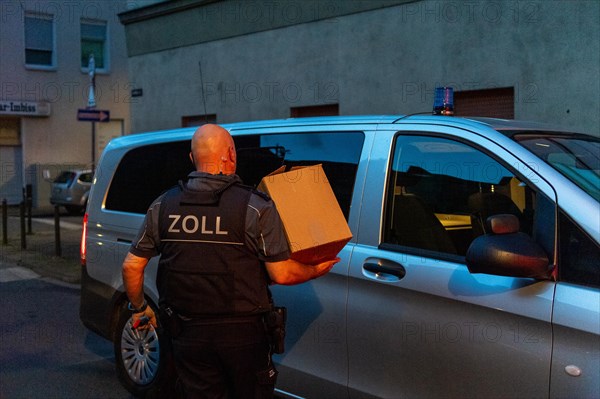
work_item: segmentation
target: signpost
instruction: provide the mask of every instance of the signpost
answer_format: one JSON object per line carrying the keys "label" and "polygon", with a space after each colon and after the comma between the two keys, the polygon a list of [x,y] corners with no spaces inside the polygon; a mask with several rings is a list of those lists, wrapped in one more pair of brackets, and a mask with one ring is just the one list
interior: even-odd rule
{"label": "signpost", "polygon": [[90,79],[90,86],[88,96],[88,103],[86,109],[78,109],[77,116],[77,121],[87,121],[92,123],[92,132],[91,163],[91,167],[93,171],[95,168],[95,126],[96,122],[110,122],[110,112],[107,110],[99,110],[95,109],[96,105],[95,98],[95,62],[93,54],[90,54],[88,66],[88,72]]}
{"label": "signpost", "polygon": [[110,122],[110,111],[106,110],[86,109],[78,109],[77,116],[77,121],[101,122]]}

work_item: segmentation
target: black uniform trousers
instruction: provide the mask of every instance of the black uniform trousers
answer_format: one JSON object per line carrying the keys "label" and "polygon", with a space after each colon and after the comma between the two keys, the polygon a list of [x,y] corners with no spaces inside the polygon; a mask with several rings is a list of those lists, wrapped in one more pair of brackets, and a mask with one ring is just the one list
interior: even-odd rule
{"label": "black uniform trousers", "polygon": [[271,359],[271,351],[262,317],[258,316],[250,318],[228,319],[221,321],[184,321],[181,333],[172,340],[176,368],[179,376],[180,390],[187,399],[255,399],[272,398],[277,375]]}

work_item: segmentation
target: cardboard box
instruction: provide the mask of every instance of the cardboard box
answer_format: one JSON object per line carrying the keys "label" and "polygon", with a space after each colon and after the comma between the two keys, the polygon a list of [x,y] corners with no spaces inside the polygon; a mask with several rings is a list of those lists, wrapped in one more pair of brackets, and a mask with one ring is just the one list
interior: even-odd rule
{"label": "cardboard box", "polygon": [[294,168],[284,173],[285,167],[280,168],[262,179],[258,189],[268,194],[273,200],[281,217],[293,259],[306,264],[316,264],[335,257],[352,237],[351,232],[321,165]]}

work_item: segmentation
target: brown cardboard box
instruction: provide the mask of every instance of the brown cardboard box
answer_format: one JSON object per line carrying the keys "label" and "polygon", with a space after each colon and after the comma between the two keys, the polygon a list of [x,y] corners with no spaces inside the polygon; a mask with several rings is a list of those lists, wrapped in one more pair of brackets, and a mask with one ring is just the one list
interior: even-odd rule
{"label": "brown cardboard box", "polygon": [[316,264],[328,259],[334,258],[352,237],[350,230],[320,163],[319,165],[294,168],[288,172],[284,172],[285,167],[280,168],[262,179],[258,189],[268,194],[274,201],[282,220],[289,245],[292,253],[291,258],[306,264]]}

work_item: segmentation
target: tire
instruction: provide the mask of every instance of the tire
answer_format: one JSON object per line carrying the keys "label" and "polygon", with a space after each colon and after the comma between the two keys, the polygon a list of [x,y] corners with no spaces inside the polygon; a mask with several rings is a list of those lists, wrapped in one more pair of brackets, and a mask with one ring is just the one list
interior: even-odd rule
{"label": "tire", "polygon": [[162,331],[160,327],[154,330],[136,331],[131,328],[131,314],[123,305],[120,310],[119,318],[113,341],[117,376],[123,386],[136,397],[157,398],[175,397],[175,387],[176,375],[170,348],[170,341]]}

